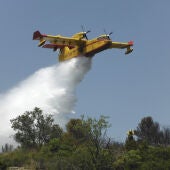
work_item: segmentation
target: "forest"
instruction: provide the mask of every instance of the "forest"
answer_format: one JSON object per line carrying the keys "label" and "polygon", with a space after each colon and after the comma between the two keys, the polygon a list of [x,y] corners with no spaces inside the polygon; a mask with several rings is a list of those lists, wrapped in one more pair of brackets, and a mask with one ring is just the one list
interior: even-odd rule
{"label": "forest", "polygon": [[52,115],[46,114],[39,108],[34,108],[34,111],[28,111],[11,120],[11,126],[15,133],[13,137],[18,144],[18,148],[14,148],[13,145],[7,143],[2,147],[0,155],[0,170],[5,170],[11,167],[24,167],[25,169],[36,170],[170,170],[170,127],[162,127],[159,123],[154,121],[150,116],[142,118],[136,128],[128,131],[126,139],[123,143],[118,142],[109,137],[107,133],[108,130],[111,125],[109,122],[109,118],[101,115],[98,119],[82,116],[77,119],[70,119],[67,123],[65,129],[62,129],[59,125],[55,123]]}

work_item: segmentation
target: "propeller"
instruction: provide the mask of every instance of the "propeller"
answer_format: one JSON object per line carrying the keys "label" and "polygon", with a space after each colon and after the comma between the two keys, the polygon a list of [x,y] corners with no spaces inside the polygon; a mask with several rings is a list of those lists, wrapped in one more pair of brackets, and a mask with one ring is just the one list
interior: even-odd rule
{"label": "propeller", "polygon": [[110,39],[110,35],[114,34],[112,33],[114,32],[110,32],[108,35],[107,33],[105,29],[104,28],[104,32],[106,36]]}
{"label": "propeller", "polygon": [[81,25],[82,30],[84,34],[83,33],[83,38],[86,38],[88,40],[87,34],[91,32],[90,30],[87,31],[86,32],[84,27],[85,26]]}

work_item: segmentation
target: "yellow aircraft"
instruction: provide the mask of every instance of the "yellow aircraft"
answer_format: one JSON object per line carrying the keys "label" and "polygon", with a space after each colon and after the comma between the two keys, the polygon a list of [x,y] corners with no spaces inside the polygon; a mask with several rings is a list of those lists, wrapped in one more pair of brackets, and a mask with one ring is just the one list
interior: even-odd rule
{"label": "yellow aircraft", "polygon": [[[38,46],[40,47],[53,49],[53,51],[55,51],[60,48],[59,55],[59,61],[63,61],[67,60],[80,56],[93,57],[95,54],[107,49],[116,48],[122,49],[126,48],[127,49],[125,53],[125,54],[129,54],[134,50],[130,47],[133,46],[133,41],[125,42],[113,42],[110,38],[110,34],[106,34],[100,35],[100,36],[90,40],[88,40],[87,35],[90,31],[84,32],[80,32],[75,34],[71,37],[66,37],[59,35],[54,36],[52,35],[41,34],[39,31],[37,31],[33,33],[33,40],[39,40],[39,42]],[[50,43],[45,43],[48,42]]]}

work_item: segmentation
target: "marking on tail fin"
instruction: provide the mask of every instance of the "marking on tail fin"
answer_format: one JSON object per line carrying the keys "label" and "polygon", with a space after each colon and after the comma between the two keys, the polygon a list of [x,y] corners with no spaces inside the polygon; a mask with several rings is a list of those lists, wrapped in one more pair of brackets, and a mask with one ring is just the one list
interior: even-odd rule
{"label": "marking on tail fin", "polygon": [[33,35],[33,40],[40,40],[43,36],[44,35],[40,35],[42,34],[38,31],[35,31]]}

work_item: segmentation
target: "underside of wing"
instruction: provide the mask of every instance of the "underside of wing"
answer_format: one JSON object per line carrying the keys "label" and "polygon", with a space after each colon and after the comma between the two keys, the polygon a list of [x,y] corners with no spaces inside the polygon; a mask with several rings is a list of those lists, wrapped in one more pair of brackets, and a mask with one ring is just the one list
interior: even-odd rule
{"label": "underside of wing", "polygon": [[53,44],[46,44],[41,47],[46,48],[53,49],[55,52],[57,49],[61,49],[65,47],[66,46],[71,49],[72,48],[74,48],[74,46],[61,45]]}

